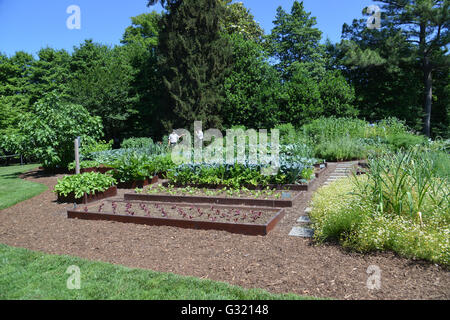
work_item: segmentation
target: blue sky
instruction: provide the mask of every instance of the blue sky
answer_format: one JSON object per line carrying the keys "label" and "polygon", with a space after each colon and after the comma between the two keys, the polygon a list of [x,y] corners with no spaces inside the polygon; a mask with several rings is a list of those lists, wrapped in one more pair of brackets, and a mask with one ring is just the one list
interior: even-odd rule
{"label": "blue sky", "polygon": [[[11,55],[20,50],[35,54],[40,49],[48,46],[58,49],[65,49],[71,52],[74,46],[90,38],[97,42],[112,45],[118,44],[126,27],[130,25],[130,17],[153,10],[161,11],[161,6],[146,7],[147,0],[123,0],[119,1],[103,0],[0,0],[0,52]],[[375,2],[371,0],[303,0],[306,10],[311,12],[317,19],[317,26],[323,33],[323,39],[330,38],[331,41],[336,42],[340,40],[342,26],[344,22],[350,23],[354,18],[361,18],[363,8]],[[295,0],[241,0],[268,34],[271,30],[277,7],[282,6],[286,11],[290,11],[292,4]],[[71,5],[78,5],[81,10],[81,29],[69,30],[66,26],[66,21],[70,15],[65,10]]]}

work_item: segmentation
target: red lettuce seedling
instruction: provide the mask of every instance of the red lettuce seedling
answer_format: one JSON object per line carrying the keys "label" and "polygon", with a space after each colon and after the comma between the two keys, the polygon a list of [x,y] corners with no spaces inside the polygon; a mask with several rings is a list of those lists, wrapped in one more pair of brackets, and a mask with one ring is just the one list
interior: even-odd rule
{"label": "red lettuce seedling", "polygon": [[117,203],[113,201],[112,204],[113,212],[115,215],[117,208]]}

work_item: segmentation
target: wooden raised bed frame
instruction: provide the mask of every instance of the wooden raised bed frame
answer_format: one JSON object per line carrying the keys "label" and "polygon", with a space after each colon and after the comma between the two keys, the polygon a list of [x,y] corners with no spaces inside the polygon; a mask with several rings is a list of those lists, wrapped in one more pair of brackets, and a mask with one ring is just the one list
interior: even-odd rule
{"label": "wooden raised bed frame", "polygon": [[70,193],[66,196],[58,195],[57,201],[63,203],[69,203],[86,204],[104,199],[110,197],[116,196],[117,194],[117,186],[113,186],[108,189],[102,192],[95,192],[95,194],[86,194],[86,192],[82,198],[80,198],[76,199],[74,193]]}
{"label": "wooden raised bed frame", "polygon": [[[256,209],[268,211],[273,211],[274,215],[270,221],[265,224],[235,223],[204,221],[200,221],[157,217],[135,216],[108,213],[92,212],[86,212],[79,210],[81,209],[67,211],[68,218],[91,220],[103,220],[127,223],[143,224],[155,226],[170,226],[184,228],[207,230],[217,230],[226,231],[232,233],[248,235],[259,235],[263,236],[268,234],[284,216],[284,209],[254,208]],[[222,208],[237,208],[239,207],[219,206]],[[201,205],[197,205],[197,207],[205,207]],[[162,203],[166,205],[172,203]]]}
{"label": "wooden raised bed frame", "polygon": [[117,187],[120,189],[131,189],[142,188],[150,184],[153,184],[158,182],[158,176],[154,175],[156,176],[149,178],[151,177],[144,179],[146,180],[139,180],[123,182],[118,182]]}
{"label": "wooden raised bed frame", "polygon": [[281,208],[292,207],[294,202],[302,193],[299,192],[295,197],[288,199],[262,199],[248,198],[230,197],[198,196],[172,195],[148,194],[128,193],[124,194],[124,201],[142,201],[184,203],[202,203],[226,205],[253,206],[257,206],[275,208]]}

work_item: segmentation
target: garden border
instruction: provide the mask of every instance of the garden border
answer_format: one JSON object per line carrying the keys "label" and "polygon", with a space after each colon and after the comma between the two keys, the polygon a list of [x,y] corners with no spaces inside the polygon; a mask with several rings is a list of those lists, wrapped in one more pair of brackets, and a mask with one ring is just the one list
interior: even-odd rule
{"label": "garden border", "polygon": [[124,200],[129,201],[141,201],[164,202],[187,203],[202,203],[226,205],[260,206],[274,208],[283,208],[292,207],[295,200],[304,193],[300,192],[291,199],[282,200],[278,199],[262,199],[248,198],[230,197],[198,196],[174,195],[149,194],[127,193],[124,194]]}
{"label": "garden border", "polygon": [[[305,184],[283,184],[285,185],[268,184],[267,186],[257,185],[244,185],[242,186],[250,190],[260,190],[264,189],[268,187],[271,189],[281,190],[298,191],[307,191],[314,187],[317,182],[319,177],[325,173],[328,169],[328,165],[325,161],[325,166],[315,173],[315,177]],[[198,188],[217,189],[222,189],[229,186],[224,185],[204,184],[170,184],[176,187],[181,187],[179,188],[188,187]],[[163,187],[168,187],[170,181],[166,181],[162,182]],[[313,165],[317,168],[320,167],[320,163],[316,165]]]}
{"label": "garden border", "polygon": [[136,180],[123,182],[119,182],[117,183],[117,187],[120,189],[131,189],[142,188],[150,184],[153,184],[158,182],[159,180],[158,176],[156,175],[152,177],[151,176],[151,181],[149,177],[144,180]]}
{"label": "garden border", "polygon": [[[270,232],[285,215],[284,209],[280,208],[273,209],[267,208],[257,208],[259,209],[274,212],[274,216],[265,224],[235,223],[189,220],[154,217],[136,216],[113,214],[109,213],[91,212],[80,211],[80,209],[74,210],[67,210],[67,217],[73,219],[96,220],[103,220],[127,223],[143,224],[157,226],[169,226],[183,228],[207,230],[215,230],[226,231],[232,233],[256,236],[258,235],[265,236]],[[237,207],[221,206],[221,208],[235,208]],[[162,203],[165,205],[175,204],[173,203]]]}

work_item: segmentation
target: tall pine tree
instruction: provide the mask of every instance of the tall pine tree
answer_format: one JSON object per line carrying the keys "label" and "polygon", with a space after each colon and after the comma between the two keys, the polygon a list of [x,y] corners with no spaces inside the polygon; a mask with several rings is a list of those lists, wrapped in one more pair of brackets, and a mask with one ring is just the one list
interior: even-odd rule
{"label": "tall pine tree", "polygon": [[424,133],[429,137],[431,132],[431,118],[433,95],[433,73],[439,69],[444,69],[449,70],[450,60],[447,54],[450,41],[449,26],[450,10],[450,0],[380,0],[384,14],[385,24],[400,27],[408,41],[417,44],[414,54],[416,58],[420,60],[423,75],[424,93],[424,109],[425,113],[424,124]]}
{"label": "tall pine tree", "polygon": [[[166,95],[162,104],[167,118],[165,124],[167,128],[192,126],[194,120],[202,120],[205,126],[221,127],[220,111],[224,93],[223,85],[225,76],[229,73],[232,65],[232,47],[228,44],[228,40],[222,36],[221,23],[226,12],[223,2],[218,0],[172,0],[162,2],[166,10],[161,21],[161,29],[158,48],[160,56],[159,64],[162,72]],[[154,4],[156,1],[149,1],[149,5]]]}

